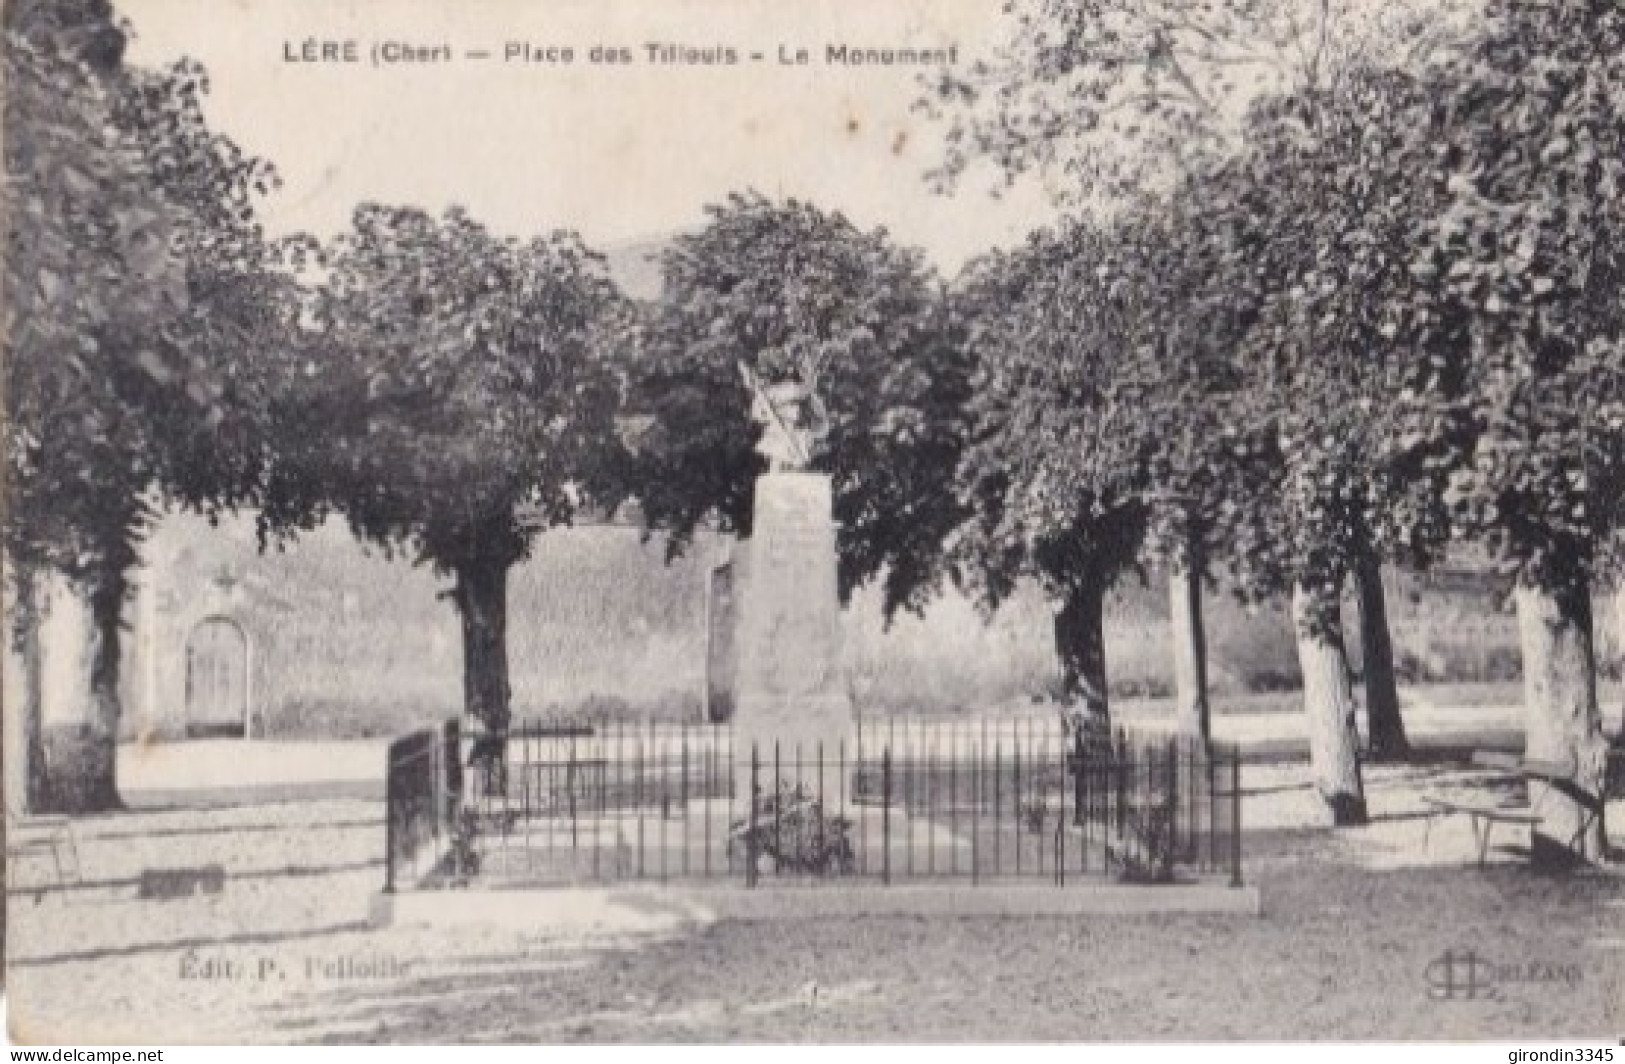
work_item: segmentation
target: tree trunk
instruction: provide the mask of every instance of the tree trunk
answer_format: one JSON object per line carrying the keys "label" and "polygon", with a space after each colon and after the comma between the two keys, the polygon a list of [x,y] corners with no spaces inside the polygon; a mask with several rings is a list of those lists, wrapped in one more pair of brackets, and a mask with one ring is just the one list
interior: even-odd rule
{"label": "tree trunk", "polygon": [[1387,615],[1381,564],[1376,558],[1364,558],[1354,570],[1358,598],[1363,658],[1362,666],[1368,721],[1369,751],[1376,760],[1401,759],[1408,755],[1409,749],[1401,717],[1392,644]]}
{"label": "tree trunk", "polygon": [[1337,597],[1305,588],[1301,583],[1295,586],[1292,600],[1295,635],[1303,679],[1312,771],[1332,826],[1360,825],[1368,821],[1357,748],[1353,697],[1339,617],[1340,609]]}
{"label": "tree trunk", "polygon": [[[1625,684],[1625,580],[1615,591],[1613,599],[1615,614],[1614,636],[1615,640],[1615,662],[1621,684]],[[1615,743],[1625,747],[1625,705],[1621,705],[1614,738]]]}
{"label": "tree trunk", "polygon": [[1054,619],[1055,645],[1061,668],[1062,693],[1064,701],[1074,706],[1081,702],[1083,718],[1081,724],[1086,735],[1102,735],[1110,732],[1110,722],[1104,632],[1104,606],[1107,589],[1106,583],[1090,574],[1072,585]]}
{"label": "tree trunk", "polygon": [[1601,810],[1607,746],[1597,699],[1590,590],[1580,583],[1557,591],[1520,586],[1515,591],[1525,678],[1526,718],[1525,758],[1550,773],[1548,778],[1532,777],[1529,782],[1530,811],[1542,819],[1533,829],[1532,857],[1537,864],[1565,864],[1580,860],[1600,860],[1606,846]]}
{"label": "tree trunk", "polygon": [[1202,577],[1198,566],[1186,563],[1172,566],[1169,577],[1169,596],[1175,672],[1177,731],[1207,743],[1210,738],[1210,712],[1208,699],[1206,649],[1202,601]]}
{"label": "tree trunk", "polygon": [[[58,695],[69,704],[47,721],[45,740],[46,771],[40,804],[45,811],[68,813],[104,812],[123,808],[116,785],[117,740],[122,709],[118,689],[121,647],[120,633],[124,588],[122,574],[106,575],[83,596],[88,609],[76,609],[59,597],[49,608],[70,610],[58,628],[62,640],[55,650]],[[63,596],[79,595],[80,591],[64,587]]]}
{"label": "tree trunk", "polygon": [[41,809],[44,786],[44,765],[40,639],[41,588],[34,569],[6,559],[10,579],[7,585],[6,617],[5,698],[6,788],[7,808],[17,811],[36,812]]}
{"label": "tree trunk", "polygon": [[[20,589],[19,603],[24,619],[24,629],[19,635],[23,672],[24,693],[22,725],[22,748],[25,809],[30,812],[38,811],[44,803],[45,785],[45,759],[42,720],[43,695],[41,690],[40,625],[37,585],[32,573],[27,575],[26,590]],[[22,604],[22,595],[26,595],[26,605]]]}
{"label": "tree trunk", "polygon": [[510,690],[506,638],[507,584],[508,567],[504,564],[478,560],[455,567],[456,583],[454,595],[461,622],[464,657],[464,685],[465,713],[481,722],[487,731],[499,735],[505,734],[510,720]]}
{"label": "tree trunk", "polygon": [[1615,621],[1615,659],[1621,670],[1622,678],[1625,678],[1625,582],[1622,582],[1620,587],[1616,589],[1613,598],[1616,616]]}

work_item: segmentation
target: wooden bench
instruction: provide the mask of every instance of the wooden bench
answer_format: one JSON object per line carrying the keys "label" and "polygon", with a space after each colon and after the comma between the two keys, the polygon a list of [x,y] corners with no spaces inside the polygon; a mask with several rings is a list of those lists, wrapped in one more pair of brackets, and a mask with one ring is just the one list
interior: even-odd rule
{"label": "wooden bench", "polygon": [[[49,854],[56,874],[52,888],[61,889],[80,884],[81,874],[77,845],[70,817],[58,814],[45,815],[8,812],[8,831],[6,843],[6,858],[12,869],[9,885],[16,887],[20,879],[18,872],[22,864],[21,857],[30,854]],[[42,900],[48,884],[42,883],[32,888],[37,905]]]}
{"label": "wooden bench", "polygon": [[1465,801],[1434,795],[1424,795],[1422,801],[1431,808],[1425,826],[1424,849],[1427,848],[1433,822],[1436,818],[1453,814],[1462,814],[1470,817],[1475,840],[1478,845],[1478,863],[1481,868],[1486,862],[1491,836],[1495,826],[1501,824],[1532,826],[1539,823],[1541,818],[1524,807],[1510,807]]}
{"label": "wooden bench", "polygon": [[1602,822],[1607,802],[1625,795],[1625,752],[1611,750],[1607,753],[1600,793],[1593,794],[1580,789],[1573,777],[1573,764],[1489,751],[1476,751],[1472,756],[1472,762],[1481,767],[1499,770],[1519,777],[1526,783],[1537,782],[1555,790],[1579,807],[1584,812],[1575,837],[1567,843],[1571,846],[1576,845],[1580,837],[1595,824]]}

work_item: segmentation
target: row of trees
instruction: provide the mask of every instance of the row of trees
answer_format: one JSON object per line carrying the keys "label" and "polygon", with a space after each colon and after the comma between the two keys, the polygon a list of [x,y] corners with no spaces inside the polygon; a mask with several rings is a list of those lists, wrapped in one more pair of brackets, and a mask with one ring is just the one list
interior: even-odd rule
{"label": "row of trees", "polygon": [[[498,732],[508,723],[505,578],[544,528],[631,498],[679,552],[702,521],[747,536],[758,458],[738,361],[772,376],[818,364],[832,429],[818,463],[835,481],[843,592],[882,579],[887,609],[919,608],[950,579],[994,607],[1021,579],[1037,579],[1056,600],[1055,639],[1066,691],[1099,719],[1108,714],[1103,605],[1112,583],[1146,561],[1170,571],[1183,727],[1207,734],[1201,593],[1222,569],[1245,596],[1292,598],[1319,787],[1335,823],[1365,818],[1340,604],[1351,582],[1360,600],[1374,745],[1403,751],[1379,578],[1385,561],[1424,566],[1464,539],[1496,557],[1517,589],[1531,699],[1530,753],[1567,761],[1582,792],[1599,793],[1603,749],[1591,642],[1590,589],[1616,571],[1625,466],[1625,356],[1619,319],[1625,27],[1607,0],[1501,1],[1463,42],[1436,33],[1446,60],[1388,67],[1334,41],[1327,4],[1302,76],[1253,101],[1232,131],[1192,70],[1229,65],[1199,42],[1244,41],[1284,8],[1257,0],[1225,0],[1221,26],[1186,5],[1038,4],[1017,27],[1037,52],[974,75],[1032,90],[985,93],[969,82],[938,87],[955,122],[948,171],[986,155],[1013,169],[1055,161],[1110,205],[973,264],[951,286],[888,237],[806,204],[736,195],[664,254],[662,298],[639,306],[615,289],[600,258],[567,233],[527,241],[495,235],[466,215],[364,205],[334,241],[265,240],[252,206],[275,176],[201,123],[202,72],[186,65],[154,76],[121,65],[122,35],[102,3],[8,6],[7,196],[17,222],[8,254],[7,391],[8,554],[26,643],[35,574],[61,573],[89,605],[95,634],[85,741],[54,756],[35,799],[71,809],[113,805],[119,615],[154,498],[212,510],[252,504],[267,538],[293,534],[336,512],[363,538],[445,573],[464,632],[465,708]],[[1088,136],[1126,105],[1167,124],[1156,152],[1110,163]],[[1552,838],[1597,854],[1601,832],[1547,818]]]}
{"label": "row of trees", "polygon": [[[1339,610],[1349,581],[1361,599],[1374,746],[1403,749],[1381,593],[1380,564],[1428,565],[1459,540],[1482,547],[1516,588],[1529,700],[1528,755],[1560,763],[1587,800],[1550,803],[1537,837],[1596,856],[1603,847],[1600,819],[1582,806],[1602,793],[1605,744],[1596,700],[1591,591],[1618,574],[1625,489],[1625,335],[1620,331],[1625,154],[1625,14],[1597,0],[1493,0],[1467,33],[1455,34],[1449,11],[1377,27],[1427,46],[1382,63],[1337,25],[1332,5],[1240,0],[1211,4],[1019,4],[1018,32],[1004,63],[937,86],[954,124],[946,178],[989,155],[1008,171],[1060,167],[1113,204],[983,267],[965,312],[980,325],[978,416],[964,469],[984,499],[970,525],[980,561],[1007,553],[1062,592],[1088,629],[1074,654],[1082,673],[1100,667],[1098,583],[1141,557],[1169,564],[1182,658],[1200,662],[1196,573],[1222,560],[1244,594],[1291,596],[1319,787],[1335,823],[1365,819]],[[1251,62],[1269,42],[1291,47],[1297,60],[1274,65],[1281,86],[1252,100],[1234,127],[1224,121],[1222,71]],[[1115,153],[1133,127],[1162,148],[1132,155],[1133,170]],[[1198,666],[1181,700],[1200,707]],[[1104,676],[1093,675],[1079,689],[1100,699]]]}

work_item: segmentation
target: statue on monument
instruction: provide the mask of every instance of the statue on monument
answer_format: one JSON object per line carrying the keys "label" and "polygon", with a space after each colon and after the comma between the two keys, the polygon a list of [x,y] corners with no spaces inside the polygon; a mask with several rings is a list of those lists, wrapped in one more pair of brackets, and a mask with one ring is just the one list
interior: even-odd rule
{"label": "statue on monument", "polygon": [[826,409],[817,392],[817,372],[803,365],[796,378],[768,383],[741,361],[738,367],[752,396],[751,417],[764,428],[756,451],[768,459],[770,472],[799,472],[807,469],[817,446],[829,433],[829,421]]}
{"label": "statue on monument", "polygon": [[[831,475],[809,468],[830,428],[828,413],[817,393],[819,361],[806,353],[771,348],[737,365],[751,399],[750,415],[761,427],[756,449],[767,461],[768,469],[755,479],[751,531],[745,550],[746,565],[738,599],[733,699],[736,742],[742,750],[834,750],[852,736],[853,712],[842,663],[837,541]],[[815,794],[823,783],[820,772],[797,757],[790,768],[773,770],[779,786],[789,782]],[[747,795],[759,784],[746,760],[735,760],[737,789]]]}

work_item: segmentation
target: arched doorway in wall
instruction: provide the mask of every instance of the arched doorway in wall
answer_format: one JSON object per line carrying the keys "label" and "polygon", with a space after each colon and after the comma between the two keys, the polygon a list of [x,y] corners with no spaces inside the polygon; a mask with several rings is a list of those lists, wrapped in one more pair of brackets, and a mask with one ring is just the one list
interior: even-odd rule
{"label": "arched doorway in wall", "polygon": [[236,621],[224,616],[212,616],[199,621],[187,636],[185,698],[186,702],[185,733],[188,738],[221,737],[247,738],[249,733],[251,667],[250,646],[246,633]]}

